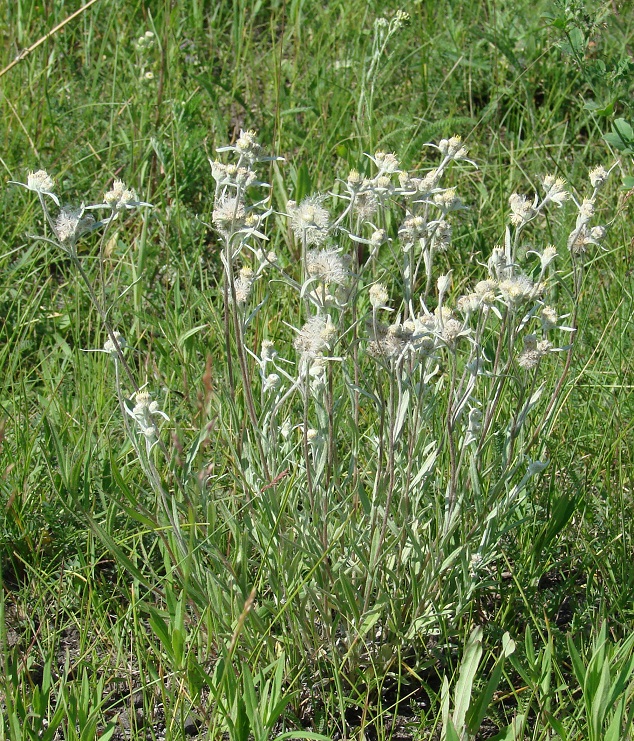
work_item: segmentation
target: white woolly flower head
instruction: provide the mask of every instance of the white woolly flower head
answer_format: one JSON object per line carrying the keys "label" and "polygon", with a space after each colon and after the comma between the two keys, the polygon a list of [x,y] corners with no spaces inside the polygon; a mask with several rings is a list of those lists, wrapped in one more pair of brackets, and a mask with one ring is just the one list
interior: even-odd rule
{"label": "white woolly flower head", "polygon": [[455,135],[448,139],[441,139],[438,145],[438,148],[443,156],[449,157],[455,160],[464,159],[468,153],[467,148],[463,146],[461,136]]}
{"label": "white woolly flower head", "polygon": [[270,373],[265,379],[263,385],[263,391],[266,393],[272,391],[276,391],[281,385],[281,380],[280,376],[276,373]]}
{"label": "white woolly flower head", "polygon": [[53,192],[54,182],[45,170],[39,170],[35,172],[29,171],[27,175],[27,184],[16,181],[8,181],[12,184],[16,184],[40,195],[47,195],[59,206],[59,200]]}
{"label": "white woolly flower head", "polygon": [[[216,148],[217,153],[228,152],[233,152],[238,156],[240,165],[246,163],[250,166],[257,162],[261,162],[278,160],[282,160],[283,158],[273,156],[265,155],[262,148],[257,141],[257,135],[255,131],[251,130],[241,130],[238,138],[233,145],[222,146]],[[212,165],[212,173],[214,168],[215,162]]]}
{"label": "white woolly flower head", "polygon": [[55,222],[55,233],[60,243],[66,247],[72,247],[83,234],[91,230],[95,223],[95,219],[90,215],[85,215],[85,208],[83,204],[78,208],[68,207],[63,207],[59,213]]}
{"label": "white woolly flower head", "polygon": [[396,13],[393,20],[394,29],[398,29],[405,25],[409,24],[411,19],[410,14],[400,8]]}
{"label": "white woolly flower head", "polygon": [[376,229],[370,237],[369,241],[370,245],[374,248],[381,246],[387,239],[387,232],[383,229]]}
{"label": "white woolly flower head", "polygon": [[369,292],[370,303],[374,309],[386,308],[389,301],[389,294],[384,284],[380,283],[375,283],[370,287]]}
{"label": "white woolly flower head", "polygon": [[451,243],[452,235],[452,225],[446,220],[442,218],[437,221],[430,223],[430,229],[433,224],[433,230],[432,234],[434,247],[438,252],[443,252],[447,250]]}
{"label": "white woolly flower head", "polygon": [[556,309],[549,305],[545,305],[539,310],[538,315],[541,321],[541,327],[543,332],[545,333],[557,327],[558,317]]}
{"label": "white woolly flower head", "polygon": [[589,176],[590,182],[593,188],[597,189],[601,187],[606,181],[609,175],[609,171],[607,171],[601,164],[589,172]]}
{"label": "white woolly flower head", "polygon": [[133,189],[128,189],[122,180],[116,179],[113,184],[111,190],[104,194],[104,203],[115,211],[119,211],[133,208],[139,205],[150,205],[138,201],[136,193]]}
{"label": "white woolly flower head", "polygon": [[347,179],[347,184],[350,190],[356,191],[362,183],[363,179],[359,172],[355,169],[351,169],[349,173]]}
{"label": "white woolly flower head", "polygon": [[277,356],[277,352],[274,345],[273,341],[266,339],[262,341],[261,350],[261,362],[265,364],[274,360]]}
{"label": "white woolly flower head", "polygon": [[428,194],[437,187],[442,173],[436,167],[424,175],[421,179],[417,181],[417,189],[420,193],[425,195]]}
{"label": "white woolly flower head", "polygon": [[148,30],[143,35],[139,36],[136,42],[136,46],[139,52],[144,52],[151,48],[154,44],[155,36],[153,32]]}
{"label": "white woolly flower head", "polygon": [[599,244],[601,240],[603,240],[607,232],[606,226],[598,225],[597,226],[590,228],[590,241],[595,244]]}
{"label": "white woolly flower head", "polygon": [[348,275],[348,271],[346,267],[346,261],[336,249],[313,249],[308,252],[306,256],[306,267],[308,275],[319,280],[325,284],[332,284],[341,285],[346,282]]}
{"label": "white woolly flower head", "polygon": [[448,346],[453,347],[459,338],[465,334],[465,328],[462,322],[452,317],[443,322],[441,334],[442,339],[446,342]]}
{"label": "white woolly flower head", "polygon": [[585,199],[582,203],[579,208],[579,219],[585,224],[593,217],[595,212],[595,208],[593,199]]}
{"label": "white woolly flower head", "polygon": [[475,293],[483,305],[490,306],[494,304],[498,287],[497,281],[493,280],[484,280],[477,283],[474,289]]}
{"label": "white woolly flower head", "polygon": [[542,270],[544,270],[554,261],[557,256],[557,252],[555,247],[552,245],[550,245],[545,248],[540,256],[541,266]]}
{"label": "white woolly flower head", "polygon": [[249,167],[245,167],[234,164],[224,164],[218,160],[210,161],[212,176],[219,186],[231,185],[243,189],[247,188],[256,182],[257,176],[254,170]]}
{"label": "white woolly flower head", "polygon": [[532,203],[529,200],[525,195],[514,193],[509,198],[509,202],[512,212],[510,218],[511,223],[516,226],[519,226],[527,222],[534,217],[537,204],[537,196]]}
{"label": "white woolly flower head", "polygon": [[512,265],[507,261],[507,257],[504,248],[497,246],[493,248],[493,250],[487,264],[490,276],[496,280],[500,280],[512,272]]}
{"label": "white woolly flower head", "polygon": [[527,275],[520,274],[502,281],[499,285],[500,292],[505,303],[510,307],[516,307],[527,301],[533,299],[540,291],[542,286],[534,284]]}
{"label": "white woolly flower head", "polygon": [[226,236],[236,232],[244,226],[246,218],[246,210],[244,204],[240,199],[233,197],[223,197],[215,204],[212,216],[212,221],[219,231]]}
{"label": "white woolly flower head", "polygon": [[43,193],[48,193],[54,190],[54,181],[45,170],[39,170],[35,172],[29,172],[27,176],[27,182],[26,187],[34,192]]}
{"label": "white woolly flower head", "polygon": [[327,237],[330,223],[330,214],[323,205],[325,197],[320,195],[306,197],[299,205],[292,201],[287,202],[287,210],[291,219],[291,227],[298,240],[305,240],[308,245],[321,245]]}
{"label": "white woolly flower head", "polygon": [[[469,411],[467,429],[464,442],[464,446],[477,441],[482,428],[482,419],[483,415],[481,410],[476,407],[472,407]],[[477,554],[473,554],[472,561],[479,555]]]}
{"label": "white woolly flower head", "polygon": [[456,308],[467,317],[474,313],[482,306],[483,302],[478,294],[474,292],[459,297],[456,303]]}
{"label": "white woolly flower head", "polygon": [[[107,353],[111,355],[116,357],[118,355],[117,350],[114,343],[109,336],[105,341],[103,350]],[[127,342],[122,334],[116,330],[114,330],[113,333],[115,339],[121,351],[127,346]]]}
{"label": "white woolly flower head", "polygon": [[325,317],[321,314],[310,317],[299,332],[294,342],[294,347],[303,356],[315,358],[315,357],[329,348],[336,337],[336,329],[329,316]]}
{"label": "white woolly flower head", "polygon": [[379,151],[377,151],[372,159],[378,168],[380,174],[392,174],[398,172],[400,164],[396,156],[392,153],[386,153]]}
{"label": "white woolly flower head", "polygon": [[255,273],[250,267],[245,266],[240,269],[240,271],[235,281],[235,291],[236,303],[239,305],[244,305],[248,301],[255,278]]}
{"label": "white woolly flower head", "polygon": [[558,178],[552,175],[548,175],[544,177],[542,182],[545,193],[545,199],[555,203],[561,207],[565,201],[570,198],[570,194],[565,189],[565,182],[562,178]]}
{"label": "white woolly flower head", "polygon": [[135,396],[135,405],[131,411],[126,406],[126,411],[135,421],[140,432],[146,439],[148,450],[156,440],[158,436],[158,430],[153,418],[156,416],[160,416],[164,419],[169,421],[169,417],[163,412],[159,408],[158,402],[152,401],[149,393],[145,391],[138,391]]}
{"label": "white woolly flower head", "polygon": [[257,141],[257,133],[253,130],[241,130],[240,135],[235,144],[235,149],[237,153],[243,156],[250,162],[255,162],[261,155],[261,147]]}
{"label": "white woolly flower head", "polygon": [[457,196],[455,188],[449,188],[436,194],[435,194],[433,199],[435,204],[445,212],[458,209],[462,207],[462,203],[459,197]]}
{"label": "white woolly flower head", "polygon": [[437,280],[437,286],[440,297],[444,296],[449,289],[451,285],[451,272],[440,276]]}

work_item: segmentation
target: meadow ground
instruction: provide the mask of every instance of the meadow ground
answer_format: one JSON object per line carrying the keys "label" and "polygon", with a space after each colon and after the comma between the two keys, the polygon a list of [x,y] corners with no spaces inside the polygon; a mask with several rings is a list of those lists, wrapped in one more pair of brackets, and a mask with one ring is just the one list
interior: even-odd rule
{"label": "meadow ground", "polygon": [[633,294],[634,8],[631,2],[377,2],[290,0],[90,0],[0,0],[0,204],[0,612],[0,739],[407,739],[631,739],[634,675],[633,462]]}

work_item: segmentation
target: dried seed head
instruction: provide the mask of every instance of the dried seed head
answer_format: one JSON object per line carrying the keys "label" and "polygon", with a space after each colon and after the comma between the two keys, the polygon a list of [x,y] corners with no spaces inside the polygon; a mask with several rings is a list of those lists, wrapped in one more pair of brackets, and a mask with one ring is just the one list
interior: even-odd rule
{"label": "dried seed head", "polygon": [[416,240],[424,238],[428,232],[428,224],[423,216],[418,215],[416,216],[411,216],[404,221],[399,231],[399,236],[401,236],[405,242],[411,244],[415,242]]}
{"label": "dried seed head", "polygon": [[354,212],[362,221],[366,221],[372,218],[378,209],[378,202],[376,194],[373,189],[368,188],[358,193],[355,198],[354,203]]}
{"label": "dried seed head", "polygon": [[76,208],[66,207],[62,208],[55,222],[55,232],[59,242],[66,246],[71,246],[85,233],[90,230],[95,223],[94,218],[90,215],[84,216],[85,210],[83,206]]}
{"label": "dried seed head", "polygon": [[552,344],[547,340],[537,341],[537,337],[533,334],[529,334],[524,337],[524,348],[518,359],[518,364],[526,370],[531,370],[537,367],[543,356],[551,350]]}
{"label": "dried seed head", "polygon": [[237,231],[244,226],[246,215],[246,210],[242,201],[234,197],[226,197],[219,200],[215,205],[212,215],[212,221],[217,228],[223,235],[227,236]]}
{"label": "dried seed head", "polygon": [[518,356],[518,363],[520,367],[526,370],[533,370],[538,366],[542,356],[537,350],[530,350],[526,349]]}
{"label": "dried seed head", "polygon": [[251,292],[255,276],[254,271],[246,266],[241,268],[239,275],[235,281],[235,289],[236,303],[239,305],[243,305],[247,302]]}
{"label": "dried seed head", "polygon": [[306,256],[306,265],[308,275],[317,279],[326,284],[335,284],[340,285],[346,282],[348,275],[344,258],[334,249],[310,250]]}
{"label": "dried seed head", "polygon": [[368,353],[373,357],[379,359],[392,359],[397,360],[409,354],[413,351],[413,347],[412,342],[414,330],[413,326],[406,326],[397,322],[388,326],[381,324],[371,323],[370,330],[374,336],[368,345]]}
{"label": "dried seed head", "polygon": [[317,315],[312,317],[307,321],[299,332],[294,343],[295,349],[304,356],[315,357],[327,349],[336,337],[336,330],[330,317],[325,318],[323,315]]}
{"label": "dried seed head", "polygon": [[297,206],[291,200],[287,204],[287,209],[291,219],[291,227],[297,239],[306,241],[309,245],[318,245],[324,242],[328,234],[330,218],[329,213],[323,206],[324,196],[311,196],[306,198]]}

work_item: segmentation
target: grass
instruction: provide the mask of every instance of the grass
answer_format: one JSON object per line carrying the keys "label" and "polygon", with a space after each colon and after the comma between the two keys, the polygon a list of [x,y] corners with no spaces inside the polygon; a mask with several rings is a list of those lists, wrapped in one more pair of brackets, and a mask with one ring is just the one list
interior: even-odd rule
{"label": "grass", "polygon": [[[433,477],[413,502],[370,496],[377,465],[372,440],[381,435],[372,403],[362,399],[358,426],[350,424],[351,385],[335,376],[336,401],[326,416],[342,436],[330,489],[310,491],[300,433],[279,443],[274,469],[264,476],[240,375],[235,334],[229,334],[230,370],[223,312],[223,240],[212,226],[214,189],[208,159],[245,129],[256,129],[264,150],[286,158],[263,166],[274,209],[266,229],[282,266],[292,274],[300,251],[283,215],[288,200],[327,191],[352,168],[373,174],[364,152],[393,151],[408,170],[431,166],[434,156],[425,143],[460,133],[479,169],[460,166],[447,176],[469,208],[456,217],[451,251],[439,255],[436,275],[454,269],[453,300],[483,275],[482,265],[505,233],[510,193],[538,190],[542,175],[554,172],[583,194],[589,168],[615,160],[604,139],[612,122],[584,105],[610,86],[609,67],[630,54],[633,9],[587,4],[589,16],[605,11],[581,60],[566,53],[564,36],[542,14],[564,12],[552,3],[411,3],[410,22],[391,36],[370,76],[375,20],[397,12],[398,3],[226,2],[146,3],[98,0],[2,76],[0,160],[7,182],[42,168],[54,175],[64,202],[97,201],[117,176],[155,207],[115,221],[104,245],[105,296],[110,318],[131,344],[126,357],[139,384],[146,381],[170,419],[160,436],[169,454],[136,452],[119,410],[112,360],[101,353],[105,329],[68,254],[31,236],[42,233],[42,215],[34,194],[9,184],[0,192],[0,333],[0,462],[3,698],[0,738],[220,738],[390,738],[629,739],[632,708],[632,410],[632,201],[618,180],[632,171],[626,154],[597,202],[598,222],[611,224],[602,248],[594,250],[579,295],[576,344],[555,416],[528,454],[551,464],[499,522],[491,558],[472,584],[466,533],[485,509],[477,498],[451,537],[441,540],[442,482]],[[3,67],[80,7],[76,2],[19,0],[2,5]],[[300,304],[290,286],[258,282],[255,297],[269,302],[248,328],[248,348],[256,352],[267,337],[289,358]],[[576,217],[569,203],[530,234],[537,248],[564,242]],[[426,444],[442,434],[444,419],[431,414],[420,438],[410,416],[404,428],[416,466],[429,455]],[[78,259],[97,286],[101,269],[96,239],[79,243]],[[155,464],[175,509],[162,509],[138,459]],[[363,358],[362,378],[388,400],[389,383]],[[405,482],[408,456],[396,450],[396,481]],[[562,262],[558,299],[565,303],[570,264]],[[609,68],[602,80],[583,66],[603,58]],[[493,434],[484,452],[494,462],[503,442]],[[547,367],[552,387],[564,363],[558,357]],[[152,30],[155,44],[140,49],[136,39]],[[397,274],[386,273],[388,289],[398,297]],[[247,359],[259,405],[256,363]],[[399,225],[393,214],[384,224],[394,238]],[[626,95],[613,113],[628,116]],[[301,423],[302,403],[288,404]],[[494,486],[483,476],[482,497]],[[177,494],[175,475],[187,483]]]}

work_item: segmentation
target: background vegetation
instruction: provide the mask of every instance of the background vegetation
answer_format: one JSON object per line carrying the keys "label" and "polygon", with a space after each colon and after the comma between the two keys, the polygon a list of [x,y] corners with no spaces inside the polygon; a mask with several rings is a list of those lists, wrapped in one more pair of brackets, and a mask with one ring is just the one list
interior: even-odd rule
{"label": "background vegetation", "polygon": [[[7,70],[0,79],[0,161],[6,180],[25,181],[27,171],[44,168],[55,177],[64,200],[93,202],[119,176],[155,207],[138,218],[119,220],[106,245],[113,321],[125,331],[138,377],[151,382],[171,420],[163,437],[174,458],[193,447],[206,535],[204,559],[176,567],[169,557],[168,526],[144,507],[147,485],[122,427],[109,358],[84,351],[104,346],[104,328],[67,257],[50,244],[29,238],[43,230],[40,207],[27,191],[8,185],[0,191],[0,527],[3,705],[0,738],[207,738],[320,734],[328,738],[450,738],[448,707],[457,726],[469,707],[470,738],[627,738],[632,714],[633,527],[633,201],[620,181],[632,175],[627,123],[632,120],[632,3],[480,2],[332,2],[237,0],[233,2],[97,0]],[[544,445],[550,462],[519,521],[500,541],[500,553],[457,621],[442,617],[419,634],[380,633],[374,613],[359,614],[361,651],[336,654],[337,629],[325,641],[324,626],[352,598],[342,577],[320,616],[310,610],[312,577],[273,548],[279,517],[301,517],[302,494],[290,479],[270,488],[271,511],[253,514],[245,504],[239,444],[242,416],[231,411],[223,331],[221,240],[211,227],[214,189],[208,159],[242,129],[257,129],[264,148],[287,161],[267,165],[273,208],[283,212],[287,200],[326,190],[352,168],[368,171],[363,152],[393,151],[410,171],[430,162],[426,143],[460,133],[480,169],[467,175],[460,195],[481,207],[465,212],[447,260],[474,275],[504,231],[510,193],[538,187],[540,176],[554,172],[582,190],[589,168],[621,159],[598,207],[610,231],[583,284],[576,351],[555,422]],[[81,7],[65,0],[0,1],[1,68]],[[367,84],[375,20],[401,9],[411,17],[388,41],[371,88]],[[288,339],[289,298],[273,294],[266,331]],[[281,217],[274,214],[276,251],[290,264],[294,245]],[[79,248],[85,269],[97,279],[98,265],[90,240]],[[152,31],[155,43],[139,47],[138,37]],[[394,594],[390,609],[408,594]]]}

